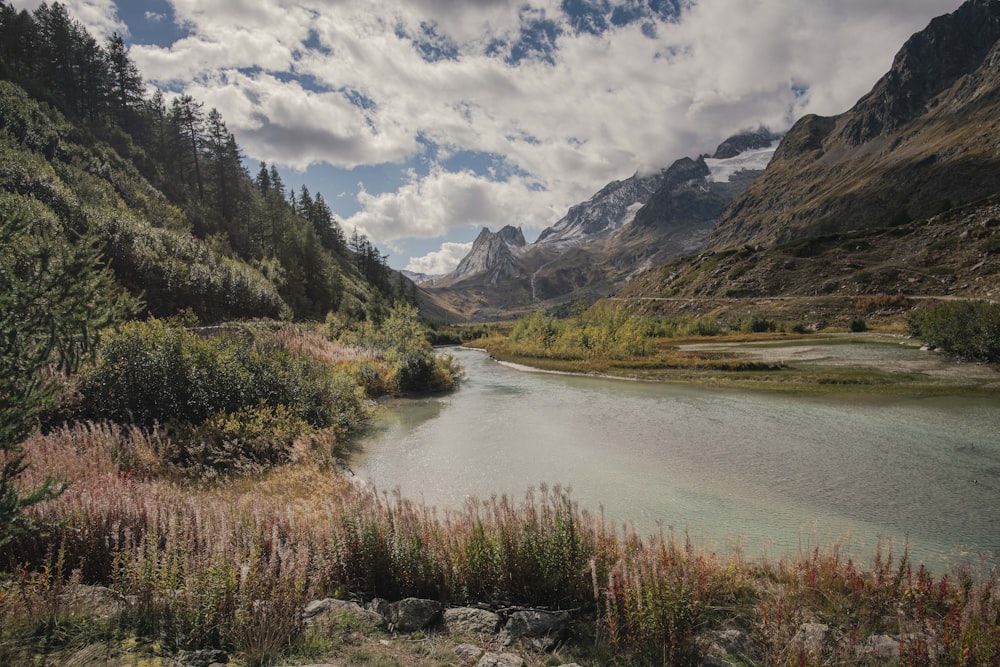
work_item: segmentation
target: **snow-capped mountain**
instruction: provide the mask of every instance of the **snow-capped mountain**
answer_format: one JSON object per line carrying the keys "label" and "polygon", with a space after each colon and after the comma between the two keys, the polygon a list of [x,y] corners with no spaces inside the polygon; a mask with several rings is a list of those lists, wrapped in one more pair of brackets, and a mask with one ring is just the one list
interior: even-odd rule
{"label": "snow-capped mountain", "polygon": [[610,183],[586,201],[574,206],[555,225],[543,231],[536,242],[528,245],[520,229],[509,225],[497,232],[484,228],[459,266],[428,289],[438,291],[470,316],[495,316],[499,310],[530,306],[535,302],[564,297],[580,292],[594,294],[612,291],[634,271],[699,250],[727,204],[763,171],[774,152],[778,136],[762,129],[734,136],[721,143],[712,156],[686,157],[676,161],[667,169]]}
{"label": "snow-capped mountain", "polygon": [[643,176],[637,174],[623,181],[614,181],[603,188],[587,201],[570,208],[568,213],[554,225],[544,230],[535,243],[542,245],[578,245],[612,233],[632,221],[637,211],[662,184],[664,171],[660,171],[654,174]]}

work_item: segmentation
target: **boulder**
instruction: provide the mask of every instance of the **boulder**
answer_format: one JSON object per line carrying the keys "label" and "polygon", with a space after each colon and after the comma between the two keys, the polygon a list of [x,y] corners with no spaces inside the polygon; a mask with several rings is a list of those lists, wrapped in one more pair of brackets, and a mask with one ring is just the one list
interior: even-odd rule
{"label": "boulder", "polygon": [[857,646],[855,650],[857,656],[864,661],[877,664],[890,663],[897,663],[900,659],[899,639],[888,635],[872,635],[866,639],[863,643]]}
{"label": "boulder", "polygon": [[455,647],[455,653],[461,658],[469,664],[475,663],[484,653],[483,649],[474,645],[466,643],[462,643]]}
{"label": "boulder", "polygon": [[461,632],[482,637],[491,637],[498,632],[501,622],[500,616],[488,610],[466,607],[446,609],[443,614],[444,627],[450,632]]}
{"label": "boulder", "polygon": [[564,635],[571,617],[568,612],[553,612],[533,610],[515,612],[510,615],[501,633],[501,641],[503,645],[509,646],[519,641],[541,650],[551,650]]}
{"label": "boulder", "polygon": [[704,633],[700,638],[708,644],[710,654],[720,657],[731,656],[749,662],[758,662],[760,657],[751,637],[743,631],[735,629],[723,629]]}
{"label": "boulder", "polygon": [[511,653],[493,654],[495,653],[485,653],[476,664],[476,667],[525,667],[525,661],[518,655]]}
{"label": "boulder", "polygon": [[385,624],[385,619],[379,614],[364,608],[355,602],[340,600],[333,598],[327,598],[320,600],[314,600],[307,604],[303,612],[303,618],[307,624],[315,624],[326,618],[333,617],[350,616],[368,625],[377,626]]}
{"label": "boulder", "polygon": [[832,631],[828,625],[819,623],[805,623],[801,625],[789,644],[788,650],[791,657],[801,656],[810,664],[818,664],[822,662],[825,655],[830,653],[835,642]]}
{"label": "boulder", "polygon": [[391,625],[393,629],[403,632],[411,632],[423,629],[434,623],[441,615],[443,608],[439,602],[432,600],[413,598],[406,598],[397,602],[389,603],[382,601],[378,604],[373,601],[373,610],[381,614]]}
{"label": "boulder", "polygon": [[180,651],[177,656],[177,662],[186,667],[207,667],[218,664],[227,664],[229,661],[229,657],[223,650],[209,649],[201,649],[203,650],[185,651]]}

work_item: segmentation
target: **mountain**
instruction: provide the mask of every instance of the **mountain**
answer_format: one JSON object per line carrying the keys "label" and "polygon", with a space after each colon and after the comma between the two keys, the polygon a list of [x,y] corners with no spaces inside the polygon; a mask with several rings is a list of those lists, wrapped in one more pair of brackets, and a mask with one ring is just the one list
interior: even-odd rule
{"label": "mountain", "polygon": [[521,229],[507,225],[495,234],[485,227],[474,242],[469,254],[460,262],[458,266],[446,279],[451,282],[458,281],[468,276],[482,276],[488,283],[495,285],[502,280],[516,277],[523,271],[517,254],[527,245]]}
{"label": "mountain", "polygon": [[582,244],[607,235],[623,227],[634,219],[635,214],[662,184],[665,170],[654,174],[643,176],[636,174],[626,180],[611,182],[586,201],[570,208],[568,213],[554,225],[543,230],[535,244],[557,247]]}
{"label": "mountain", "polygon": [[432,284],[437,280],[441,278],[445,274],[428,274],[420,272],[409,271],[404,269],[399,271],[403,276],[418,286],[425,284]]}
{"label": "mountain", "polygon": [[886,75],[849,110],[835,117],[806,116],[798,121],[782,140],[764,174],[737,196],[722,214],[704,249],[635,278],[620,294],[625,298],[696,299],[782,297],[852,296],[884,292],[995,298],[1000,296],[1000,78],[1000,0],[969,0],[953,13],[936,18],[904,44]]}
{"label": "mountain", "polygon": [[953,13],[933,19],[926,29],[912,36],[899,51],[889,72],[852,109],[836,117],[805,116],[785,136],[765,174],[730,205],[708,243],[711,248],[731,248],[749,244],[772,245],[807,236],[882,226],[901,221],[926,218],[951,206],[964,204],[1000,191],[1000,150],[996,141],[1000,128],[997,106],[1000,95],[1000,3],[995,0],[970,0]]}
{"label": "mountain", "polygon": [[496,233],[483,228],[469,253],[452,273],[425,288],[466,316],[476,318],[501,316],[509,311],[529,308],[539,303],[581,295],[596,296],[615,291],[627,277],[637,270],[678,257],[701,247],[726,205],[763,171],[771,157],[778,136],[763,128],[737,135],[724,141],[712,156],[679,159],[668,168],[649,174],[636,174],[624,180],[609,183],[586,201],[574,206],[557,223],[543,231],[535,242],[527,245],[520,229],[508,226]]}

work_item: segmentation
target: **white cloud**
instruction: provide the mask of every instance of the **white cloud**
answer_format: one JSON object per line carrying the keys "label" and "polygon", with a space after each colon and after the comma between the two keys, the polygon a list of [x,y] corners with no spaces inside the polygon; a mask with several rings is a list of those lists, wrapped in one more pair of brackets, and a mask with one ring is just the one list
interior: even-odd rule
{"label": "white cloud", "polygon": [[495,182],[466,171],[450,173],[435,166],[426,177],[421,178],[411,173],[410,180],[396,191],[374,195],[363,190],[357,195],[362,210],[342,222],[345,228],[357,227],[378,243],[406,237],[437,238],[456,228],[500,227],[506,224],[539,230],[553,223],[564,211],[557,214],[549,193],[534,191],[530,179],[514,178],[506,182]]}
{"label": "white cloud", "polygon": [[[885,72],[903,41],[935,16],[956,9],[959,0],[834,0],[806,3],[796,0],[703,0],[686,3],[679,21],[658,23],[651,39],[638,23],[600,34],[574,34],[558,0],[501,0],[338,0],[171,0],[175,16],[190,33],[170,46],[133,45],[131,53],[147,77],[178,86],[221,112],[249,157],[301,169],[322,161],[341,168],[405,161],[422,152],[421,137],[440,145],[439,161],[465,150],[497,155],[520,176],[501,182],[466,172],[448,173],[438,166],[423,178],[413,177],[397,191],[376,195],[360,193],[361,210],[345,222],[363,228],[377,244],[408,237],[434,238],[468,225],[523,225],[528,231],[546,226],[608,182],[639,170],[666,166],[679,157],[710,151],[734,131],[763,124],[780,131],[804,113],[835,114],[848,109]],[[543,16],[562,25],[549,61],[524,60],[516,66],[487,53],[488,45],[515,41],[524,18]],[[435,43],[454,50],[454,58],[428,63],[412,40],[432,28]],[[70,8],[103,7],[106,24],[117,21],[112,0],[70,0]],[[345,93],[367,101],[364,107],[351,103]],[[611,5],[635,5],[634,0],[614,0]]]}
{"label": "white cloud", "polygon": [[439,250],[431,252],[426,255],[418,257],[412,257],[405,268],[410,271],[430,275],[442,275],[450,272],[456,268],[460,262],[472,249],[473,242],[464,243],[444,242]]}
{"label": "white cloud", "polygon": [[340,167],[351,168],[360,165],[401,161],[418,149],[414,134],[391,118],[383,118],[378,110],[365,111],[354,105],[340,92],[318,92],[307,90],[295,81],[284,82],[268,74],[246,75],[236,70],[228,70],[218,77],[189,86],[186,91],[209,107],[219,109],[231,130],[235,131],[244,150],[252,156],[302,170],[315,163],[328,162]]}
{"label": "white cloud", "polygon": [[[116,0],[62,0],[61,4],[65,6],[71,15],[97,37],[101,39],[106,39],[116,32],[120,34],[127,34],[127,26],[118,18]],[[12,0],[11,4],[15,9],[33,11],[46,0]]]}

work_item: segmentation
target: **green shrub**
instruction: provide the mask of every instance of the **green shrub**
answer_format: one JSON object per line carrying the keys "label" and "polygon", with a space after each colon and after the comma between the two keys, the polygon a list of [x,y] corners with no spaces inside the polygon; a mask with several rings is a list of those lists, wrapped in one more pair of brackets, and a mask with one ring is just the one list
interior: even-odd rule
{"label": "green shrub", "polygon": [[749,321],[745,321],[741,323],[741,330],[748,332],[755,333],[774,332],[777,328],[777,323],[763,315],[754,314]]}
{"label": "green shrub", "polygon": [[365,394],[347,374],[305,353],[294,354],[285,349],[275,335],[262,330],[234,329],[204,335],[161,320],[131,322],[101,344],[96,362],[82,371],[80,387],[86,416],[148,426],[178,421],[199,424],[217,414],[235,413],[245,408],[286,406],[294,416],[315,428],[353,428],[366,414]]}
{"label": "green shrub", "polygon": [[987,254],[1000,254],[1000,234],[996,234],[983,242],[980,246],[980,249]]}
{"label": "green shrub", "polygon": [[223,472],[251,472],[269,466],[291,461],[295,442],[314,431],[312,427],[284,405],[270,406],[262,404],[256,407],[244,407],[232,413],[220,412],[198,425],[178,424],[173,428],[173,437],[166,443],[169,450],[160,454],[168,463],[184,468],[208,469]]}
{"label": "green shrub", "polygon": [[914,312],[908,320],[908,329],[911,334],[956,356],[971,360],[993,362],[1000,362],[1000,304],[980,300],[938,302]]}
{"label": "green shrub", "polygon": [[857,333],[867,331],[867,325],[866,321],[863,317],[859,316],[855,316],[850,319],[848,323],[848,327],[849,331]]}

